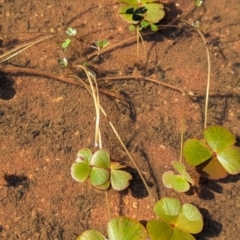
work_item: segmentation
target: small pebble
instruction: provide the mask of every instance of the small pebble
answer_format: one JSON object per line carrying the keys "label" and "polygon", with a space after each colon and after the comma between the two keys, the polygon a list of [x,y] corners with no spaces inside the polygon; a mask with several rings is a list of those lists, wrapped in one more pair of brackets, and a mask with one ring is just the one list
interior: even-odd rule
{"label": "small pebble", "polygon": [[134,202],[133,204],[133,208],[137,209],[139,204],[138,202]]}

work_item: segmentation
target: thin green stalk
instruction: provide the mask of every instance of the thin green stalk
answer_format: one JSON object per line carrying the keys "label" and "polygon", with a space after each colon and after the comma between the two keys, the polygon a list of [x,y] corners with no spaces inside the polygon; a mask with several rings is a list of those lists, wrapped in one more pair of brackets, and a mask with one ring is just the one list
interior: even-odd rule
{"label": "thin green stalk", "polygon": [[[101,137],[100,130],[100,108],[99,95],[97,82],[94,74],[92,74],[83,66],[79,64],[75,67],[83,69],[88,79],[90,85],[91,91],[91,95],[93,98],[95,107],[96,115],[95,133],[95,147],[103,148],[102,147]],[[94,80],[95,88],[95,90],[93,84],[93,83]],[[85,87],[88,85],[84,84]],[[93,81],[92,80],[93,78]],[[88,89],[89,91],[89,88]]]}
{"label": "thin green stalk", "polygon": [[105,191],[104,190],[105,194],[106,203],[108,215],[108,219],[110,222],[111,217],[109,203],[108,197],[108,193],[109,192]]}
{"label": "thin green stalk", "polygon": [[209,50],[207,45],[206,40],[203,34],[202,33],[199,29],[196,29],[205,44],[206,51],[208,64],[208,74],[207,78],[206,95],[205,103],[204,118],[204,130],[207,126],[207,123],[208,109],[209,96],[210,84],[211,65],[210,59],[210,55]]}
{"label": "thin green stalk", "polygon": [[209,50],[207,45],[206,40],[202,32],[197,28],[193,26],[188,21],[182,20],[181,21],[185,23],[186,23],[191,26],[197,31],[205,45],[207,57],[208,65],[208,74],[207,78],[206,95],[205,101],[204,118],[204,130],[207,126],[208,114],[208,106],[209,98],[210,82],[211,68],[210,55]]}
{"label": "thin green stalk", "polygon": [[139,54],[139,37],[143,45],[144,50],[144,54],[146,57],[146,49],[143,38],[138,28],[136,28],[137,30],[137,60],[138,62]]}
{"label": "thin green stalk", "polygon": [[180,147],[180,160],[178,161],[182,162],[183,153],[183,149],[184,133],[185,117],[185,110],[186,100],[186,96],[184,93],[183,97],[184,95],[184,102],[182,118],[181,129],[181,138],[180,142],[181,140]]}
{"label": "thin green stalk", "polygon": [[137,60],[138,62],[139,48],[139,33],[140,35],[139,30],[140,29],[136,28],[137,30],[136,29],[137,33]]}

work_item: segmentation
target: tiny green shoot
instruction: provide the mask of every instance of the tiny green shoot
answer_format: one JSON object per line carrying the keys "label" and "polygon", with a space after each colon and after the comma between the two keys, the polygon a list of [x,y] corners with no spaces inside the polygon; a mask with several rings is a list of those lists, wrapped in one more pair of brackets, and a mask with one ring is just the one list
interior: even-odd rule
{"label": "tiny green shoot", "polygon": [[203,2],[203,0],[195,0],[195,6],[200,7],[202,6]]}
{"label": "tiny green shoot", "polygon": [[70,36],[75,36],[77,34],[77,30],[71,27],[70,27],[66,30],[66,34]]}
{"label": "tiny green shoot", "polygon": [[99,41],[101,40],[96,41],[96,46],[99,48],[97,49],[102,49],[106,48],[109,44],[110,42],[109,41],[105,39],[106,40]]}
{"label": "tiny green shoot", "polygon": [[135,26],[131,24],[130,26],[129,24],[129,30],[131,31],[135,31],[136,27],[135,29]]}
{"label": "tiny green shoot", "polygon": [[63,48],[65,52],[66,50],[70,44],[71,43],[71,39],[67,39],[69,38],[65,39],[65,40],[62,44],[62,48]]}
{"label": "tiny green shoot", "polygon": [[61,59],[59,59],[59,62],[60,66],[65,67],[69,66],[68,65],[68,60],[65,58]]}
{"label": "tiny green shoot", "polygon": [[158,26],[154,24],[150,24],[150,27],[153,32],[159,31],[158,30]]}
{"label": "tiny green shoot", "polygon": [[106,40],[99,40],[95,41],[95,45],[92,45],[91,48],[94,48],[98,50],[99,51],[102,49],[106,48],[109,44],[110,42],[109,41],[105,39]]}
{"label": "tiny green shoot", "polygon": [[200,28],[200,23],[197,19],[195,22],[192,22],[192,26],[196,28]]}

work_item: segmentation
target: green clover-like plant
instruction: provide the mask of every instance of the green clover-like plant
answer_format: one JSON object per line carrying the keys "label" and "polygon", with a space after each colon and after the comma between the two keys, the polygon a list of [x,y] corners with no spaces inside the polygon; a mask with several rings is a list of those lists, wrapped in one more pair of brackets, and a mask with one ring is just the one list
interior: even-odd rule
{"label": "green clover-like plant", "polygon": [[230,174],[234,175],[240,173],[240,148],[235,145],[236,141],[236,136],[227,129],[221,126],[211,126],[206,128],[203,133],[204,140],[192,139],[188,139],[184,144],[183,151],[183,155],[190,166],[195,166],[197,171],[203,176],[212,179],[218,179],[223,178]]}
{"label": "green clover-like plant", "polygon": [[172,171],[165,172],[162,177],[163,184],[168,188],[172,188],[176,191],[179,192],[185,192],[189,190],[190,189],[190,185],[189,183],[193,184],[193,181],[191,177],[186,170],[186,168],[184,164],[178,161],[172,161],[171,163],[173,167],[179,174],[176,174]]}
{"label": "green clover-like plant", "polygon": [[100,190],[107,190],[111,185],[113,189],[119,191],[123,190],[129,186],[130,181],[133,177],[129,173],[120,169],[125,167],[117,163],[111,162],[110,157],[108,151],[104,149],[100,149],[93,153],[89,148],[83,148],[78,152],[76,162],[72,165],[71,170],[71,174],[74,179],[79,182],[84,182],[87,180],[89,180],[92,186]]}
{"label": "green clover-like plant", "polygon": [[77,155],[76,163],[73,164],[71,170],[71,174],[72,176],[76,181],[83,182],[89,179],[91,185],[98,189],[104,190],[108,188],[110,185],[109,178],[110,180],[110,173],[108,169],[109,169],[110,163],[110,158],[108,152],[102,149],[96,151],[93,155],[91,150],[87,148],[84,148],[79,151]]}
{"label": "green clover-like plant", "polygon": [[187,203],[182,206],[179,200],[174,198],[163,198],[155,204],[154,209],[155,214],[161,219],[157,220],[150,220],[147,224],[147,229],[149,236],[150,240],[177,240],[181,239],[188,240],[192,240],[196,239],[190,234],[196,234],[202,231],[203,225],[203,221],[202,216],[198,209],[194,205]]}
{"label": "green clover-like plant", "polygon": [[[139,28],[140,31],[143,28],[145,28],[150,25],[152,31],[157,31],[158,29],[156,25],[153,23],[156,23],[163,19],[165,15],[163,4],[153,2],[156,0],[119,0],[119,2],[125,4],[119,8],[119,14],[122,19],[131,24],[139,24],[140,22]],[[144,21],[146,23],[140,24]],[[148,24],[146,24],[147,21]]]}
{"label": "green clover-like plant", "polygon": [[[108,237],[109,240],[146,240],[147,238],[147,232],[143,225],[141,224],[137,221],[133,219],[126,217],[117,217],[111,220],[110,220],[107,227]],[[99,232],[95,230],[88,230],[78,236],[76,240],[106,240],[106,238]]]}

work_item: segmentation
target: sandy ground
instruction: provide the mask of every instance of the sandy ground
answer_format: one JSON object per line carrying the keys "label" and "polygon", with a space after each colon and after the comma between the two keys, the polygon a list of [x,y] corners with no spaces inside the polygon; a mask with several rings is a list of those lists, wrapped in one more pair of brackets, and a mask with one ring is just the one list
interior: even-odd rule
{"label": "sandy ground", "polygon": [[[94,228],[106,234],[107,213],[104,193],[93,189],[86,183],[80,184],[71,179],[70,170],[79,149],[86,147],[93,148],[95,120],[94,104],[87,91],[82,87],[34,74],[0,72],[0,144],[1,148],[0,171],[0,238],[9,240],[22,239],[41,239],[65,240],[75,239],[77,235],[87,229]],[[167,28],[144,39],[147,54],[144,54],[144,46],[140,43],[139,59],[137,60],[136,39],[101,55],[92,68],[99,77],[121,76],[136,74],[154,79],[195,94],[197,99],[183,97],[181,92],[158,84],[136,79],[113,81],[99,81],[99,88],[130,98],[130,103],[104,94],[100,95],[101,103],[147,180],[156,199],[167,196],[179,197],[182,202],[190,202],[199,207],[204,219],[204,230],[195,237],[200,240],[210,239],[233,240],[237,239],[240,228],[240,193],[239,176],[230,176],[221,181],[200,180],[199,193],[179,194],[163,186],[161,179],[163,173],[171,168],[170,162],[179,158],[181,123],[185,119],[185,137],[201,136],[203,125],[205,93],[207,74],[207,60],[205,46],[200,37],[194,29],[178,21],[177,28]],[[56,76],[66,75],[71,69],[65,70],[60,67],[58,61],[63,55],[61,44],[65,37],[64,32],[68,26],[76,28],[78,33],[74,47],[68,54],[69,59],[82,61],[92,52],[91,46],[96,40],[109,39],[110,46],[137,34],[128,30],[128,25],[117,14],[119,4],[115,1],[101,1],[94,3],[87,1],[66,1],[50,0],[16,1],[0,0],[0,52],[4,53],[9,50],[9,46],[17,45],[48,33],[59,33],[57,37],[36,45],[4,63],[2,67],[9,66],[29,68],[50,73]],[[229,128],[240,140],[240,71],[239,10],[237,0],[210,1],[206,0],[202,7],[191,13],[187,19],[190,23],[196,20],[200,21],[200,27],[208,39],[211,56],[211,81],[208,124],[218,124]],[[108,194],[112,216],[123,215],[146,221],[153,218],[152,206],[137,173],[124,152],[104,117],[102,117],[101,126],[103,146],[111,152],[113,158],[127,165],[134,178],[129,189],[119,193],[112,190]],[[183,14],[191,8],[192,1],[179,0],[173,2],[179,5],[175,10]],[[169,21],[173,14],[169,14],[164,23]]]}

